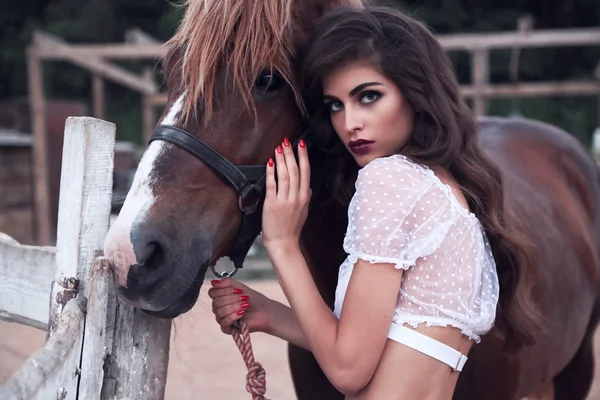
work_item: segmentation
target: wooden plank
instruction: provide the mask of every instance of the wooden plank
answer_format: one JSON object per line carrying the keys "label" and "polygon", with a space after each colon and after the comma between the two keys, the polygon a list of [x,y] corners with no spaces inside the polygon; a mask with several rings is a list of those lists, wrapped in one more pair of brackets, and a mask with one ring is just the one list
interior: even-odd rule
{"label": "wooden plank", "polygon": [[[591,46],[600,44],[600,28],[579,28],[572,29],[536,30],[527,35],[523,35],[513,31],[496,33],[487,33],[439,35],[436,37],[447,51],[459,50],[467,50],[475,48],[511,48],[515,46],[526,47],[554,47]],[[87,58],[94,57],[117,59],[155,59],[165,57],[169,48],[160,44],[116,44],[81,45],[71,45],[68,49],[39,49],[37,54],[44,59],[68,59],[72,56]]]}
{"label": "wooden plank", "polygon": [[79,378],[79,359],[81,351],[81,335],[84,325],[84,318],[85,300],[79,297],[68,302],[61,317],[60,323],[55,335],[48,340],[43,347],[31,356],[23,367],[4,384],[0,388],[0,399],[21,400],[46,400],[50,399],[71,400],[77,400],[77,386]]}
{"label": "wooden plank", "polygon": [[150,104],[159,106],[166,105],[168,102],[168,98],[166,94],[154,94],[156,95],[147,96],[148,101]]}
{"label": "wooden plank", "polygon": [[12,238],[0,232],[0,278],[0,319],[21,323],[41,329],[46,330],[48,321],[50,290],[56,267],[56,249],[52,247],[37,247],[20,244]]}
{"label": "wooden plank", "polygon": [[70,45],[68,49],[62,48],[51,49],[49,48],[41,48],[37,50],[37,55],[47,60],[68,60],[72,57],[85,58],[93,57],[115,59],[151,59],[153,60],[165,57],[169,49],[166,46],[145,44],[146,45],[134,44],[98,44],[96,45]]}
{"label": "wooden plank", "polygon": [[88,302],[84,340],[82,354],[80,390],[79,395],[81,399],[100,399],[103,385],[104,373],[104,363],[112,346],[114,330],[114,314],[116,303],[114,282],[109,263],[103,258],[97,258],[92,265],[90,284],[90,296]]}
{"label": "wooden plank", "polygon": [[57,236],[57,269],[52,287],[49,326],[49,335],[53,334],[66,297],[71,293],[69,285],[76,278],[79,282],[79,290],[87,299],[89,290],[88,283],[90,270],[93,260],[102,254],[104,238],[108,230],[111,206],[115,137],[116,126],[112,123],[88,117],[71,117],[66,120],[61,175]]}
{"label": "wooden plank", "polygon": [[63,59],[88,70],[98,75],[134,90],[144,94],[152,94],[157,92],[156,85],[127,70],[109,63],[102,60],[96,55],[81,55],[71,51],[72,46],[58,38],[47,33],[36,31],[33,40],[37,47],[38,52],[48,51],[58,54],[66,54]]}
{"label": "wooden plank", "polygon": [[[511,97],[518,96],[522,97],[539,96],[573,96],[577,95],[588,96],[596,95],[600,93],[600,81],[581,81],[579,82],[552,82],[530,83],[489,85],[485,86],[482,91],[482,96],[489,98],[496,97]],[[473,97],[477,90],[472,86],[461,86],[461,94],[466,97]]]}
{"label": "wooden plank", "polygon": [[[144,142],[147,143],[153,131],[157,121],[155,117],[154,106],[149,99],[149,96],[144,96],[142,100],[142,112],[143,130],[143,134]],[[147,67],[144,71],[144,78],[150,81],[153,81],[153,70]]]}
{"label": "wooden plank", "polygon": [[154,317],[128,305],[118,297],[114,317],[108,327],[114,327],[114,333],[107,333],[114,337],[112,345],[109,349],[104,365],[105,371],[101,400],[145,398],[144,400],[164,400],[168,365],[171,321]]}
{"label": "wooden plank", "polygon": [[50,245],[54,244],[52,229],[50,207],[50,192],[48,170],[49,172],[48,164],[45,103],[43,89],[43,81],[42,60],[28,47],[27,54],[28,80],[29,92],[29,103],[33,128],[34,143],[33,149],[35,209],[37,239],[38,245]]}
{"label": "wooden plank", "polygon": [[94,73],[93,78],[93,101],[94,117],[100,119],[104,119],[104,82],[102,77]]}
{"label": "wooden plank", "polygon": [[125,33],[125,41],[132,44],[153,45],[162,45],[163,43],[156,39],[154,37],[138,28],[130,28]]}
{"label": "wooden plank", "polygon": [[131,307],[116,297],[112,272],[107,261],[102,258],[97,258],[92,268],[89,299],[82,358],[80,390],[80,399],[132,399],[142,397],[146,400],[164,400],[168,362],[171,321],[153,317]]}
{"label": "wooden plank", "polygon": [[153,132],[154,128],[156,124],[154,113],[154,108],[153,104],[149,100],[147,96],[142,99],[143,123],[143,135],[144,143],[148,143],[149,140]]}
{"label": "wooden plank", "polygon": [[471,72],[472,76],[472,82],[474,90],[473,99],[474,97],[474,112],[477,117],[486,115],[486,101],[483,95],[484,91],[489,79],[489,70],[488,66],[489,58],[489,51],[486,49],[480,48],[473,51],[472,56]]}
{"label": "wooden plank", "polygon": [[555,47],[592,46],[600,44],[600,29],[596,28],[580,28],[572,29],[535,30],[526,34],[515,32],[461,34],[444,35],[436,36],[446,51],[463,50],[468,50],[478,48],[496,49],[503,48],[511,48],[517,46],[522,48],[541,47]]}

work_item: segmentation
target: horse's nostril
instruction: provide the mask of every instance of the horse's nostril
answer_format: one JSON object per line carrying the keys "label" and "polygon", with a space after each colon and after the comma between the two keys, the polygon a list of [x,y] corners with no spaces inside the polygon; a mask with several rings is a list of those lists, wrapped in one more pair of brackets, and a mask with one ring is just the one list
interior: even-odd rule
{"label": "horse's nostril", "polygon": [[160,247],[156,242],[150,242],[139,246],[135,248],[136,259],[138,264],[145,265],[154,255],[154,254]]}

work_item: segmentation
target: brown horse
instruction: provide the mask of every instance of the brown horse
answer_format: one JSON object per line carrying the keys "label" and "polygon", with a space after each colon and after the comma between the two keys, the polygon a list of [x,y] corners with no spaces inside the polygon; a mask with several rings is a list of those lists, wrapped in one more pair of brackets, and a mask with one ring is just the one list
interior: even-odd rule
{"label": "brown horse", "polygon": [[[264,165],[277,144],[285,138],[298,138],[303,132],[303,109],[292,66],[295,49],[304,41],[315,19],[334,6],[361,2],[357,0],[190,0],[182,26],[170,44],[173,50],[165,63],[169,103],[141,163],[121,212],[106,238],[105,253],[112,263],[121,295],[138,307],[161,317],[173,318],[189,310],[196,301],[207,269],[227,253],[240,265],[248,242],[258,233],[255,216],[261,214],[250,195],[260,197],[260,169],[235,166]],[[556,399],[584,399],[592,383],[594,362],[591,342],[598,320],[598,249],[600,229],[600,187],[598,167],[580,144],[567,133],[539,122],[485,117],[479,124],[482,146],[502,169],[506,190],[506,203],[524,224],[540,255],[541,266],[534,295],[547,325],[535,344],[509,356],[497,335],[488,334],[470,353],[469,361],[460,376],[455,399],[513,399],[530,395],[544,385],[553,384]],[[338,267],[345,257],[342,246],[347,220],[345,205],[320,202],[326,194],[321,188],[326,179],[319,148],[311,149],[311,162],[316,180],[313,187],[313,203],[302,237],[302,248],[323,298],[332,307]],[[310,352],[290,346],[289,357],[297,396],[302,399],[339,399],[343,397],[328,382]],[[503,331],[503,315],[500,309],[495,330]],[[167,125],[185,129],[193,138],[182,132]]]}

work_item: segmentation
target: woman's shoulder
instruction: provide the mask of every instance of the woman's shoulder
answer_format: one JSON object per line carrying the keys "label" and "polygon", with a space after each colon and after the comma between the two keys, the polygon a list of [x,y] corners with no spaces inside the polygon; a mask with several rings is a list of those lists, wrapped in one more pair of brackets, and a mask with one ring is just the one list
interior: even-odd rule
{"label": "woman's shoulder", "polygon": [[356,188],[358,189],[376,186],[382,186],[396,188],[399,190],[406,189],[411,190],[428,187],[433,183],[432,174],[434,173],[428,167],[418,164],[402,154],[395,154],[390,156],[380,157],[373,160],[366,165],[359,171]]}

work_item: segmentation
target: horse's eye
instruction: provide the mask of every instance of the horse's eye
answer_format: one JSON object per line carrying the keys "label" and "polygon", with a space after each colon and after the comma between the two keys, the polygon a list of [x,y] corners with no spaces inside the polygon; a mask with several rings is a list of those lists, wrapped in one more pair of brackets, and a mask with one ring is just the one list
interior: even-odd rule
{"label": "horse's eye", "polygon": [[283,79],[280,75],[275,72],[268,70],[261,73],[257,78],[255,82],[255,89],[261,92],[268,92],[276,90],[282,87],[285,83]]}

